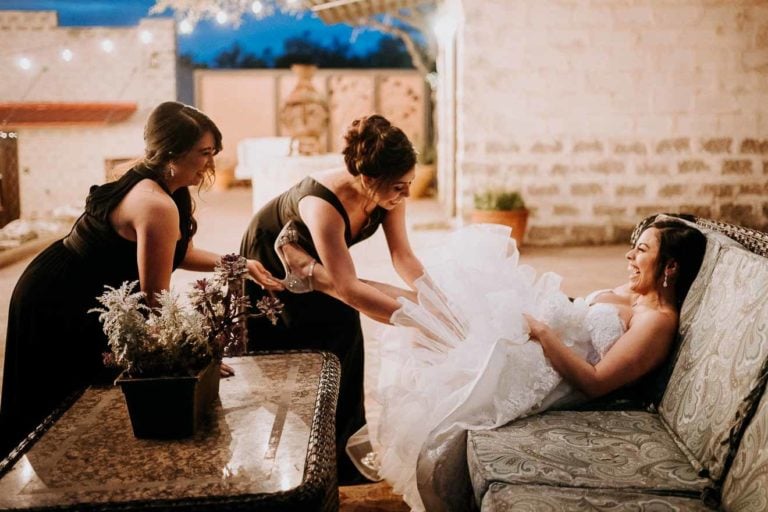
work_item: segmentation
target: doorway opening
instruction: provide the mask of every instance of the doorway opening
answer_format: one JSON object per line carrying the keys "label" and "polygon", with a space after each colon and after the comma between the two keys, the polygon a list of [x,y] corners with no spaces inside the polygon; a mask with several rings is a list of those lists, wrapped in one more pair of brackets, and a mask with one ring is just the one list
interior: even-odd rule
{"label": "doorway opening", "polygon": [[0,229],[11,221],[19,218],[20,214],[19,181],[19,175],[17,133],[14,131],[8,131],[0,129]]}

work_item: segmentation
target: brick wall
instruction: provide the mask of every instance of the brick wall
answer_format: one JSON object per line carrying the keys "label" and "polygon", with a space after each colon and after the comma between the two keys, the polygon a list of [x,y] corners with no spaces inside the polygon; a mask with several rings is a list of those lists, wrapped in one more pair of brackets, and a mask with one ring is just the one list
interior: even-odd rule
{"label": "brick wall", "polygon": [[724,0],[635,1],[605,0],[586,2],[563,0],[464,0],[460,2],[464,19],[458,31],[457,97],[459,208],[464,215],[471,209],[472,192],[482,186],[502,184],[520,189],[532,210],[527,241],[532,244],[625,242],[632,226],[645,215],[660,211],[683,211],[763,229],[768,228],[768,2]]}
{"label": "brick wall", "polygon": [[[0,11],[0,102],[136,102],[138,109],[127,121],[106,125],[17,127],[20,179],[21,217],[32,217],[58,206],[82,203],[90,185],[105,181],[105,159],[135,157],[143,154],[143,125],[151,109],[159,102],[176,99],[176,45],[173,19],[144,19],[135,27],[59,27],[55,11]],[[23,70],[16,64],[21,56],[27,56],[32,62],[31,70]],[[113,53],[105,53],[99,45],[105,39],[109,39],[115,44]],[[65,48],[72,50],[73,58],[69,63],[60,59],[60,52]],[[152,40],[146,45],[138,37],[146,30],[152,34]]]}

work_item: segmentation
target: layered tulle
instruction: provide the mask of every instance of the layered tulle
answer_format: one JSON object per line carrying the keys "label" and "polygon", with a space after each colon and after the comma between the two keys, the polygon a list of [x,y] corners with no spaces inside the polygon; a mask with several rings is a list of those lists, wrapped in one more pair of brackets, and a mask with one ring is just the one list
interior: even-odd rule
{"label": "layered tulle", "polygon": [[[461,471],[461,460],[452,461],[462,449],[451,444],[460,443],[464,429],[492,428],[560,402],[578,398],[548,363],[539,344],[529,339],[527,324],[521,314],[528,313],[550,325],[564,343],[586,359],[595,359],[595,349],[590,341],[589,308],[584,299],[570,300],[560,289],[561,278],[552,272],[538,276],[531,267],[519,264],[519,255],[506,227],[494,225],[474,225],[453,233],[427,265],[427,274],[417,281],[418,304],[401,298],[402,307],[392,316],[393,327],[385,328],[381,335],[381,367],[377,398],[383,407],[376,434],[381,449],[379,453],[380,473],[414,510],[438,510],[453,498],[444,494],[452,486],[453,471]],[[621,334],[614,328],[611,334],[614,340]],[[615,325],[617,314],[610,314]]]}

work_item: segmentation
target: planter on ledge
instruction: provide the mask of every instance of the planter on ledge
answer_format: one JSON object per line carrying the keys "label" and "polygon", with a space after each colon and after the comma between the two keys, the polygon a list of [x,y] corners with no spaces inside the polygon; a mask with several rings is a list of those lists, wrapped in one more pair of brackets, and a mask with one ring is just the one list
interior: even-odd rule
{"label": "planter on ledge", "polygon": [[525,209],[503,210],[473,210],[470,215],[470,221],[473,223],[486,223],[499,224],[511,227],[512,229],[511,237],[515,239],[518,250],[523,244],[523,240],[526,230],[529,211]]}
{"label": "planter on ledge", "polygon": [[220,361],[213,361],[195,376],[140,378],[123,377],[122,373],[115,383],[120,385],[124,394],[134,434],[138,438],[171,439],[191,436],[202,421],[204,416],[211,408],[219,393],[220,369]]}

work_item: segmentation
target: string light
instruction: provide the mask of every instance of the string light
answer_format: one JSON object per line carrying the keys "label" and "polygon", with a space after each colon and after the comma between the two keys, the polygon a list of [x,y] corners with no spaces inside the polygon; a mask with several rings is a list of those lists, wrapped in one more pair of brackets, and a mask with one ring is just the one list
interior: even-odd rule
{"label": "string light", "polygon": [[109,39],[104,39],[100,44],[101,47],[104,52],[109,53],[113,52],[115,48],[115,46],[113,42]]}
{"label": "string light", "polygon": [[73,53],[70,49],[66,48],[61,51],[60,56],[62,60],[66,62],[70,62],[73,58]]}
{"label": "string light", "polygon": [[20,57],[17,62],[19,67],[24,70],[30,70],[32,66],[32,60],[27,57]]}
{"label": "string light", "polygon": [[241,24],[243,16],[252,16],[259,21],[277,12],[281,12],[292,15],[297,15],[307,10],[304,0],[164,0],[155,0],[155,5],[149,10],[150,14],[161,14],[169,10],[175,11],[177,18],[182,20],[179,24],[179,33],[188,34],[194,30],[196,23],[202,20],[213,20],[220,24],[231,23],[236,29]]}
{"label": "string light", "polygon": [[149,44],[152,42],[153,38],[153,33],[148,30],[142,30],[139,35],[139,37],[140,41],[144,44]]}
{"label": "string light", "polygon": [[189,34],[193,32],[194,30],[194,25],[192,21],[188,19],[184,19],[179,23],[178,28],[179,32],[182,34]]}

